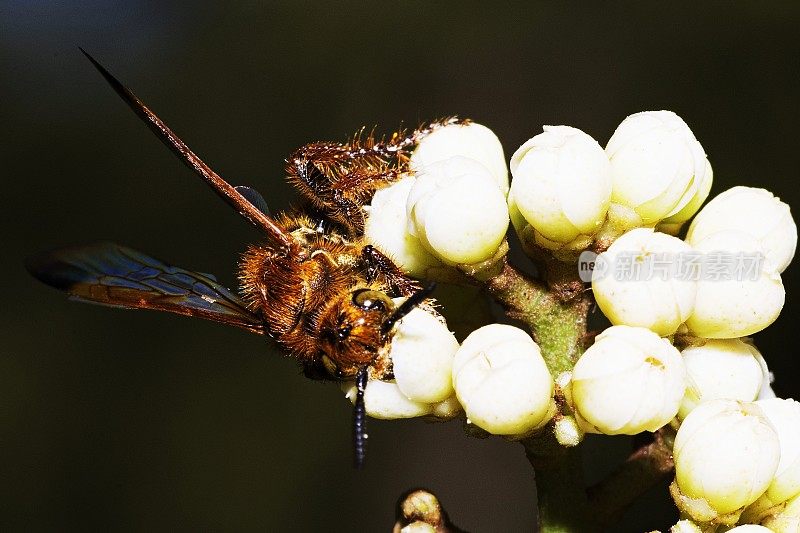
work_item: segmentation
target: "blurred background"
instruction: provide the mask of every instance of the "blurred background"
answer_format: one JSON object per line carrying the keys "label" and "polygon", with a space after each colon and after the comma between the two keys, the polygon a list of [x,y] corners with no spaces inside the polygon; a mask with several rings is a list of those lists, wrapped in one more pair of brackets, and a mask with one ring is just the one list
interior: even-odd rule
{"label": "blurred background", "polygon": [[[671,109],[683,116],[705,148],[716,173],[712,195],[737,184],[767,187],[800,212],[797,126],[800,121],[800,4],[740,2],[668,3],[524,3],[517,6],[470,2],[318,3],[0,0],[0,149],[2,157],[3,304],[0,308],[0,527],[5,530],[162,530],[387,531],[393,522],[395,499],[406,489],[423,485],[436,491],[457,524],[472,531],[532,531],[535,526],[535,479],[520,447],[497,439],[479,440],[464,436],[460,423],[371,422],[368,466],[362,473],[351,470],[351,410],[335,385],[313,383],[301,377],[294,362],[270,351],[262,338],[210,323],[154,313],[117,311],[73,303],[29,277],[21,266],[26,255],[52,247],[101,239],[115,240],[182,266],[213,273],[232,286],[238,253],[259,236],[191,174],[130,113],[76,49],[82,45],[130,86],[221,174],[233,183],[256,186],[275,210],[288,206],[294,196],[283,180],[283,160],[293,148],[317,139],[344,139],[363,124],[385,130],[451,114],[470,117],[494,129],[509,153],[548,123],[579,126],[604,144],[623,117],[640,110]],[[800,315],[800,262],[783,273],[789,298],[779,321],[755,338],[775,374],[778,395],[799,396],[796,329]],[[617,532],[666,528],[675,519],[662,486],[629,512]],[[591,438],[586,461],[595,480],[626,455],[627,438]]]}

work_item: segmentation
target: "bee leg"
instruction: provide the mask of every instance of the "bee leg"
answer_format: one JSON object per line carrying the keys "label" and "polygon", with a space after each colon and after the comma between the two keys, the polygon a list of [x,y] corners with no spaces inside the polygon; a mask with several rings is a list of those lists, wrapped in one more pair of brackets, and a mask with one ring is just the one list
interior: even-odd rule
{"label": "bee leg", "polygon": [[401,170],[398,166],[395,155],[370,144],[366,146],[352,146],[339,143],[313,143],[304,146],[294,152],[287,160],[286,169],[289,181],[305,199],[328,218],[345,227],[350,235],[359,235],[363,233],[364,219],[363,206],[370,201],[375,191],[384,186],[397,180]]}
{"label": "bee leg", "polygon": [[453,124],[466,124],[470,121],[453,117],[432,122],[409,132],[399,131],[391,135],[388,139],[376,138],[373,132],[363,136],[363,130],[347,143],[325,142],[310,143],[298,149],[288,157],[286,169],[288,180],[297,190],[301,196],[330,219],[347,229],[347,233],[352,236],[363,235],[364,217],[363,207],[370,202],[376,191],[402,178],[409,170],[410,150],[425,137],[439,129]]}
{"label": "bee leg", "polygon": [[419,291],[421,287],[419,283],[405,275],[389,258],[372,245],[365,245],[361,251],[361,257],[366,269],[366,276],[368,281],[384,281],[399,296],[403,296],[408,297]]}
{"label": "bee leg", "polygon": [[429,282],[426,286],[407,298],[401,305],[396,308],[393,312],[381,325],[381,331],[382,335],[388,335],[391,331],[395,324],[415,308],[421,305],[430,296],[437,286],[435,282]]}

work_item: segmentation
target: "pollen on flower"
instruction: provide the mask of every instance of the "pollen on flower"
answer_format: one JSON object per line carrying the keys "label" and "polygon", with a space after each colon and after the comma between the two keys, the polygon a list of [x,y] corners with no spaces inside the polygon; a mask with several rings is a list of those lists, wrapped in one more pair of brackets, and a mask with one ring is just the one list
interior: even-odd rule
{"label": "pollen on flower", "polygon": [[665,369],[665,365],[658,359],[656,357],[650,356],[645,359],[645,363],[649,364],[654,367],[661,369]]}

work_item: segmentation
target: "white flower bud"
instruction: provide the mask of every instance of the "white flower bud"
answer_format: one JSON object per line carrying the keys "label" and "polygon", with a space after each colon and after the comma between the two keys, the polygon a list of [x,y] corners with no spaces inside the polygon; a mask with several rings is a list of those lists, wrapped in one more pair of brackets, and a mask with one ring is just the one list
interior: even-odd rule
{"label": "white flower bud", "polygon": [[517,206],[512,191],[510,191],[507,199],[509,215],[512,224],[526,253],[530,255],[534,253],[533,246],[549,250],[555,258],[565,262],[570,262],[575,260],[579,254],[590,246],[593,240],[593,236],[580,235],[570,242],[564,243],[549,240],[539,233],[533,227],[522,215]]}
{"label": "white flower bud", "polygon": [[764,526],[751,524],[745,524],[733,528],[727,531],[727,533],[772,533],[772,531]]}
{"label": "white flower bud", "polygon": [[416,521],[400,529],[400,533],[437,533],[437,529],[432,525],[422,521]]}
{"label": "white flower bud", "polygon": [[478,329],[467,337],[456,354],[453,369],[453,382],[459,401],[463,406],[470,422],[493,434],[509,435],[524,434],[545,424],[553,416],[553,380],[542,357],[538,346],[523,330],[507,325],[494,324]]}
{"label": "white flower bud", "polygon": [[688,384],[679,413],[679,418],[684,418],[701,402],[717,399],[724,399],[746,401],[755,401],[765,381],[769,379],[766,363],[758,350],[751,344],[738,339],[703,340],[698,339],[698,343],[683,349],[682,354],[688,377]]}
{"label": "white flower bud", "polygon": [[773,504],[781,503],[795,496],[800,494],[800,402],[790,399],[783,399],[776,398],[767,400],[760,400],[756,402],[777,433],[780,444],[780,461],[773,480],[764,496],[768,498]]}
{"label": "white flower bud", "polygon": [[711,177],[706,175],[710,169],[704,150],[684,121],[672,111],[646,111],[629,116],[619,125],[609,141],[606,150],[612,169],[612,202],[624,205],[636,211],[646,226],[675,215],[686,220],[694,213],[683,209],[691,202],[697,209],[704,199],[701,191],[710,190]]}
{"label": "white flower bud", "polygon": [[706,160],[706,170],[702,180],[691,200],[678,212],[662,220],[657,226],[657,230],[672,235],[678,235],[685,222],[695,215],[709,195],[713,181],[713,172],[709,162]]}
{"label": "white flower bud", "polygon": [[771,385],[774,380],[774,375],[772,372],[768,372],[762,384],[762,387],[757,397],[757,400],[762,400],[776,398],[777,396],[773,389],[772,389]]}
{"label": "white flower bud", "polygon": [[474,264],[491,258],[497,251],[504,238],[508,227],[509,219],[505,196],[488,170],[476,160],[463,157],[455,157],[425,166],[417,175],[416,181],[409,194],[406,207],[409,221],[408,228],[409,233],[418,236],[423,245],[438,258],[449,264]]}
{"label": "white flower bud", "polygon": [[752,503],[766,490],[772,480],[780,459],[780,447],[777,435],[756,404],[727,400],[712,400],[701,404],[690,413],[680,426],[674,442],[673,455],[675,464],[677,485],[683,496],[704,501],[719,514],[728,514]]}
{"label": "white flower bud", "polygon": [[[444,419],[454,417],[461,409],[454,400],[454,390],[452,386],[452,370],[455,353],[459,345],[454,335],[450,332],[444,319],[435,313],[417,306],[401,319],[395,327],[389,349],[395,379],[389,382],[374,380],[368,381],[364,396],[366,412],[370,417],[384,419],[407,418],[429,415]],[[356,388],[354,382],[346,382],[341,386],[347,397],[353,403],[356,398]],[[394,303],[400,305],[405,298],[394,298]]]}
{"label": "white flower bud", "polygon": [[446,420],[452,419],[462,413],[463,409],[455,394],[440,402],[433,404],[432,407],[431,415],[439,419]]}
{"label": "white flower bud", "polygon": [[406,273],[416,277],[426,277],[426,272],[432,268],[441,267],[441,262],[424,248],[417,237],[407,232],[408,221],[406,207],[408,195],[415,181],[414,176],[406,176],[398,182],[379,190],[374,194],[371,205],[365,207],[367,215],[364,231],[365,240],[391,258],[397,266]]}
{"label": "white flower bud", "polygon": [[[399,388],[395,382],[388,382],[376,380],[369,380],[366,387],[364,397],[366,414],[372,418],[381,419],[396,419],[420,417],[431,414],[433,406],[427,403],[410,400]],[[346,382],[341,385],[345,396],[351,403],[355,403],[357,390],[354,382]]]}
{"label": "white flower bud", "polygon": [[616,240],[597,260],[608,267],[604,269],[595,268],[592,279],[592,288],[597,304],[612,324],[646,327],[661,335],[671,335],[691,315],[695,301],[696,281],[677,275],[676,270],[680,256],[692,253],[692,248],[679,239],[647,228],[639,228],[626,233]]}
{"label": "white flower bud", "polygon": [[410,158],[410,166],[416,172],[424,172],[429,165],[458,156],[466,157],[476,160],[489,170],[503,194],[507,194],[509,188],[508,179],[508,171],[502,146],[496,135],[488,128],[480,124],[471,122],[466,124],[453,124],[438,129],[423,138],[416,147]]}
{"label": "white flower bud", "polygon": [[748,336],[769,326],[779,315],[785,300],[785,291],[780,276],[763,257],[763,250],[755,239],[741,231],[721,231],[709,235],[692,246],[710,263],[715,257],[728,258],[733,262],[740,260],[746,266],[752,267],[752,271],[731,272],[716,279],[710,275],[702,276],[698,282],[694,309],[685,323],[694,336],[709,338],[731,338]]}
{"label": "white flower bud", "polygon": [[597,232],[605,218],[611,196],[611,178],[610,165],[604,151],[594,139],[579,129],[567,126],[544,126],[544,132],[535,136],[522,145],[512,156],[510,164],[512,175],[511,193],[514,204],[524,218],[542,238],[541,243],[551,242],[565,244],[574,241],[581,236],[590,237]]}
{"label": "white flower bud", "polygon": [[[462,413],[463,409],[454,394],[445,400],[432,404],[411,400],[403,393],[394,381],[388,382],[376,380],[369,380],[365,392],[365,404],[366,414],[372,418],[389,420],[431,416],[437,419],[444,420],[452,419]],[[354,382],[344,382],[341,387],[347,399],[354,404],[356,399],[357,390]]]}
{"label": "white flower bud", "polygon": [[554,428],[554,434],[559,444],[566,447],[571,447],[576,446],[582,441],[584,434],[575,418],[571,416],[562,416],[555,421]]}
{"label": "white flower bud", "polygon": [[784,504],[772,515],[762,521],[762,524],[774,533],[796,533],[800,532],[800,495],[798,495],[789,500]]}
{"label": "white flower bud", "polygon": [[[417,307],[400,320],[392,337],[389,355],[392,361],[395,380],[399,388],[407,398],[417,402],[432,403],[443,401],[453,394],[452,381],[452,369],[454,357],[459,345],[455,337],[450,331],[443,319],[421,308]],[[399,305],[404,299],[398,298],[393,301]]]}
{"label": "white flower bud", "polygon": [[742,231],[756,239],[762,247],[768,260],[779,273],[784,271],[794,256],[797,240],[797,228],[791,214],[789,206],[771,193],[764,189],[737,186],[726,191],[717,196],[704,207],[692,222],[689,228],[686,239],[691,244],[701,241],[710,235],[719,231],[732,230]]}
{"label": "white flower bud", "polygon": [[686,386],[684,365],[679,352],[667,340],[644,328],[624,326],[612,326],[597,336],[594,343],[577,361],[572,374],[572,397],[577,413],[590,424],[596,432],[607,434],[635,434],[645,431],[654,431],[666,424],[676,416]]}
{"label": "white flower bud", "polygon": [[702,529],[693,522],[689,520],[681,520],[670,528],[670,533],[702,533]]}
{"label": "white flower bud", "polygon": [[525,331],[519,328],[503,324],[494,323],[481,327],[471,332],[464,340],[461,344],[453,363],[453,375],[458,374],[464,365],[471,360],[472,354],[478,352],[488,346],[497,342],[515,340],[523,342],[528,342],[532,341],[531,336]]}

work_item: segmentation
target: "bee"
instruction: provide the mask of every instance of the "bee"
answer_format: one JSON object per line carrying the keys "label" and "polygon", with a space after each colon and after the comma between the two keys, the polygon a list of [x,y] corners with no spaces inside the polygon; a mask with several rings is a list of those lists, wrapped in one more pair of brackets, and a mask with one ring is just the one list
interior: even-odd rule
{"label": "bee", "polygon": [[[191,149],[129,89],[115,78],[86,51],[81,50],[112,88],[163,142],[237,212],[264,233],[265,243],[249,246],[239,262],[240,294],[221,285],[213,276],[179,268],[123,246],[111,243],[98,243],[46,252],[29,258],[26,265],[31,274],[44,283],[68,293],[72,299],[122,308],[150,309],[203,318],[271,337],[284,352],[298,361],[307,377],[314,379],[355,380],[357,389],[353,428],[355,466],[361,468],[365,458],[366,430],[364,393],[368,379],[392,379],[389,346],[396,323],[416,306],[432,308],[433,283],[424,286],[403,273],[389,258],[363,240],[364,208],[377,190],[392,183],[410,171],[408,153],[423,137],[444,126],[462,121],[455,119],[440,120],[407,133],[401,131],[381,140],[362,132],[346,143],[318,142],[301,147],[287,159],[287,175],[309,207],[271,217],[263,198],[251,188],[231,186],[198,157]],[[401,305],[393,304],[394,297],[406,297]]]}

